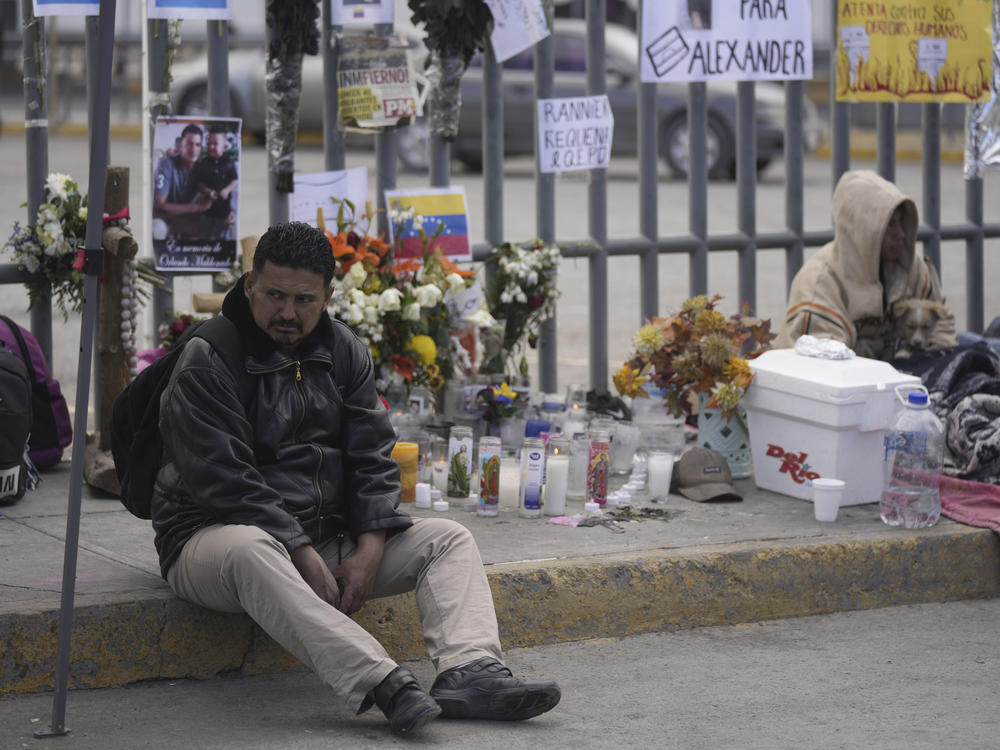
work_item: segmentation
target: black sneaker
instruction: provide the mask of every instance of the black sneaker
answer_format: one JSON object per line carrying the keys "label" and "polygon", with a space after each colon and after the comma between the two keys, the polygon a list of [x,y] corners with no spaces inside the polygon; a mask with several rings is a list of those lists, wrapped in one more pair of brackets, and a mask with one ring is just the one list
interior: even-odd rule
{"label": "black sneaker", "polygon": [[442,711],[441,707],[423,691],[413,674],[404,667],[397,667],[372,691],[371,696],[377,706],[382,710],[389,722],[391,730],[397,735],[408,735],[440,715]]}
{"label": "black sneaker", "polygon": [[447,670],[438,675],[430,691],[430,695],[440,706],[445,718],[457,718],[519,721],[528,719],[546,712],[557,705],[561,697],[561,690],[555,682],[524,682],[514,677],[508,668],[493,658],[483,657],[469,664]]}

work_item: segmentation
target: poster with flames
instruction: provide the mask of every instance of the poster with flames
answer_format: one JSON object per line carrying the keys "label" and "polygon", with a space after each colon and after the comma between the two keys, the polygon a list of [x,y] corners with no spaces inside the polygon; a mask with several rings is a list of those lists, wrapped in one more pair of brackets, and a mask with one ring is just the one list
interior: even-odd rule
{"label": "poster with flames", "polygon": [[838,101],[974,102],[987,100],[990,95],[992,54],[991,13],[992,0],[838,0],[838,14],[836,76]]}

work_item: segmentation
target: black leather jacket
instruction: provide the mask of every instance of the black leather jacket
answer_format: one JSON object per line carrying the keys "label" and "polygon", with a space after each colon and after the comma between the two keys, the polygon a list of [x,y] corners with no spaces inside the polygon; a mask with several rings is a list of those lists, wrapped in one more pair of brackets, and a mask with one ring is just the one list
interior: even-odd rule
{"label": "black leather jacket", "polygon": [[396,439],[386,411],[375,391],[370,353],[348,326],[323,315],[315,330],[299,345],[294,358],[280,353],[253,321],[241,282],[226,297],[223,312],[242,332],[253,392],[248,408],[241,403],[238,386],[220,356],[205,339],[193,338],[186,344],[161,399],[160,429],[165,447],[152,502],[152,518],[161,571],[164,576],[191,535],[204,524],[217,523],[255,525],[272,535],[290,551],[346,534],[354,538],[363,533],[383,529],[392,533],[412,525],[412,518],[396,510],[400,499],[399,471],[390,454]]}

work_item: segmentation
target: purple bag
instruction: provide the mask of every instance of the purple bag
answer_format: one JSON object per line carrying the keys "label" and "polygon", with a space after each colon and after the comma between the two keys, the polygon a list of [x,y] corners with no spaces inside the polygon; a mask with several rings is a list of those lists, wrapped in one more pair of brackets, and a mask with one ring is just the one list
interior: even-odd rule
{"label": "purple bag", "polygon": [[32,334],[5,316],[0,315],[0,337],[9,349],[25,363],[32,385],[32,404],[33,420],[29,442],[29,456],[37,468],[47,468],[59,462],[63,454],[63,450],[72,440],[72,430],[68,407],[57,380],[52,377],[39,344]]}

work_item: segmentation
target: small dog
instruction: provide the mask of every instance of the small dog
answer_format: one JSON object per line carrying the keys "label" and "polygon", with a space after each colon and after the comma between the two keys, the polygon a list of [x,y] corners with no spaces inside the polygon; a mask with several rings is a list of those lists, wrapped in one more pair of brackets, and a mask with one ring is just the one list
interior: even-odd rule
{"label": "small dog", "polygon": [[896,358],[910,357],[915,352],[925,351],[929,348],[931,335],[938,321],[950,314],[945,305],[936,301],[912,298],[898,301],[892,305],[891,312],[892,329],[891,338],[894,344]]}

